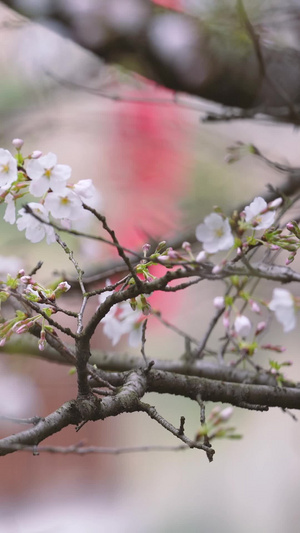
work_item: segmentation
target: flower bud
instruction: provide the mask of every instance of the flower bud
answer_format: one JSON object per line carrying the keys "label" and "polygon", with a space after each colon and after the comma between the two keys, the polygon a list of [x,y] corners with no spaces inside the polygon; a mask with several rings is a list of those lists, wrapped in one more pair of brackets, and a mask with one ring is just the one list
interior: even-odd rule
{"label": "flower bud", "polygon": [[283,202],[283,199],[280,197],[277,198],[269,203],[268,204],[268,208],[271,209],[275,209],[280,206]]}
{"label": "flower bud", "polygon": [[130,299],[130,302],[129,302],[132,309],[134,312],[137,308],[137,303],[135,298]]}
{"label": "flower bud", "polygon": [[225,305],[225,301],[223,296],[218,296],[214,298],[213,302],[214,306],[216,309],[221,310]]}
{"label": "flower bud", "polygon": [[20,326],[16,329],[14,330],[16,334],[21,334],[27,332],[29,328],[33,325],[33,324],[29,322],[27,323],[26,323]]}
{"label": "flower bud", "polygon": [[222,270],[222,265],[218,264],[220,265],[215,265],[212,270],[213,275],[214,274],[217,274],[221,272]]}
{"label": "flower bud", "polygon": [[22,147],[24,143],[24,141],[23,140],[19,138],[14,138],[16,139],[13,139],[12,143],[15,148],[19,151]]}
{"label": "flower bud", "polygon": [[230,406],[225,408],[219,413],[219,417],[222,421],[226,421],[232,416],[233,412],[233,407]]}
{"label": "flower bud", "polygon": [[229,329],[230,323],[229,317],[229,313],[230,312],[226,311],[225,312],[222,319],[223,325],[226,330]]}
{"label": "flower bud", "polygon": [[263,332],[265,330],[266,326],[266,322],[262,321],[258,323],[256,328],[255,335],[256,336]]}
{"label": "flower bud", "polygon": [[156,252],[162,252],[166,246],[166,241],[162,241],[157,245]]}
{"label": "flower bud", "polygon": [[142,246],[143,254],[144,252],[144,257],[146,257],[151,247],[152,246],[148,243],[146,243]]}
{"label": "flower bud", "polygon": [[184,241],[182,244],[182,249],[183,249],[187,252],[191,252],[191,245],[188,241]]}
{"label": "flower bud", "polygon": [[40,337],[38,345],[39,350],[42,351],[45,349],[46,339],[46,335],[45,330],[42,329],[40,335]]}
{"label": "flower bud", "polygon": [[60,290],[62,292],[67,292],[71,287],[71,286],[67,281],[63,281],[58,284],[60,285],[58,285],[56,290]]}
{"label": "flower bud", "polygon": [[296,253],[293,253],[289,255],[285,262],[286,266],[287,266],[293,262],[295,258]]}
{"label": "flower bud", "polygon": [[34,150],[29,157],[29,159],[37,159],[41,157],[42,155],[42,151],[36,150]]}
{"label": "flower bud", "polygon": [[252,311],[258,314],[261,314],[261,311],[259,305],[254,300],[250,299],[249,302],[250,306]]}
{"label": "flower bud", "polygon": [[196,262],[199,263],[200,263],[206,260],[207,256],[207,253],[203,250],[201,251],[200,251],[196,258]]}
{"label": "flower bud", "polygon": [[180,257],[177,251],[170,247],[167,251],[167,254],[170,259],[178,259]]}
{"label": "flower bud", "polygon": [[165,263],[169,261],[169,257],[166,255],[161,255],[157,257],[157,260],[163,263]]}
{"label": "flower bud", "polygon": [[28,284],[32,284],[33,282],[32,277],[28,275],[22,275],[20,279],[21,282],[28,285]]}

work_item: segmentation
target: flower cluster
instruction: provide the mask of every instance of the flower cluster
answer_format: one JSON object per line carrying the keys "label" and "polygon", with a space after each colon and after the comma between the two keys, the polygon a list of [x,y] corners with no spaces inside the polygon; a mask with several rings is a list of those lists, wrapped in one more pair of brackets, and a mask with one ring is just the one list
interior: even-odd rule
{"label": "flower cluster", "polygon": [[[235,241],[232,232],[230,220],[219,213],[215,212],[205,217],[204,222],[197,226],[196,231],[196,236],[199,241],[203,243],[203,250],[210,254],[231,249],[235,245]],[[239,231],[243,233],[246,230],[250,230],[255,231],[268,229],[273,225],[276,217],[276,208],[280,206],[282,202],[281,197],[268,204],[262,197],[256,197],[250,205],[245,207],[240,216],[239,225]]]}
{"label": "flower cluster", "polygon": [[14,278],[8,273],[6,282],[1,281],[0,300],[0,304],[7,301],[11,294],[18,290],[18,294],[30,303],[39,304],[41,312],[32,316],[22,311],[17,310],[14,317],[3,322],[0,327],[0,346],[4,346],[14,332],[19,335],[25,333],[38,324],[40,337],[38,346],[40,350],[44,350],[46,342],[46,333],[53,333],[53,327],[46,324],[46,319],[56,312],[56,299],[69,290],[70,286],[68,282],[62,281],[54,287],[46,288],[34,280],[31,275],[26,275],[22,268]]}
{"label": "flower cluster", "polygon": [[[71,166],[57,163],[57,156],[51,152],[45,155],[39,151],[35,151],[25,158],[21,153],[23,143],[22,139],[14,139],[13,144],[17,150],[17,154],[15,158],[8,150],[0,149],[0,202],[7,204],[4,220],[12,225],[16,222],[19,231],[25,230],[25,235],[27,239],[34,243],[40,242],[45,236],[48,244],[55,242],[55,232],[50,223],[52,218],[69,227],[72,221],[80,220],[85,213],[82,203],[88,201],[95,196],[95,189],[90,179],[81,180],[75,184],[69,184],[68,181],[71,177]],[[40,200],[29,203],[16,213],[16,200],[23,197],[28,193]]]}
{"label": "flower cluster", "polygon": [[[142,325],[145,313],[137,307],[135,302],[133,303],[123,302],[113,305],[105,316],[101,321],[104,326],[103,331],[106,336],[112,341],[114,347],[120,340],[123,335],[128,334],[129,336],[128,341],[130,346],[134,347],[140,345],[142,334]],[[99,300],[100,306],[108,297],[112,295],[114,291],[105,291],[99,295]],[[109,279],[106,285],[110,285]]]}

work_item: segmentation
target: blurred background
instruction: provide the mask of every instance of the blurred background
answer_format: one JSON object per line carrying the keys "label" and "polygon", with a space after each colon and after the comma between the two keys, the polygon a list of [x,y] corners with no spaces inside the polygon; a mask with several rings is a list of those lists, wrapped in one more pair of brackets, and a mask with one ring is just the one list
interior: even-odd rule
{"label": "blurred background", "polygon": [[[2,7],[0,13],[0,146],[12,151],[11,139],[19,137],[25,140],[24,155],[36,149],[57,154],[59,163],[70,164],[74,181],[92,178],[100,195],[96,200],[122,244],[137,249],[151,237],[158,240],[169,239],[194,227],[218,204],[228,213],[233,208],[248,203],[270,183],[278,186],[284,178],[249,155],[233,165],[225,164],[226,148],[237,141],[256,144],[266,156],[279,162],[299,166],[299,130],[291,126],[251,121],[205,124],[200,121],[208,106],[204,101],[183,98],[175,105],[171,93],[115,67],[108,67],[82,49],[45,28],[22,22]],[[115,456],[107,455],[72,456],[20,453],[0,458],[0,533],[67,533],[108,531],[112,533],[243,532],[295,532],[299,530],[300,453],[299,446],[300,426],[279,409],[258,413],[236,409],[231,423],[244,435],[242,441],[215,441],[216,455],[211,465],[200,451],[135,453]],[[76,394],[76,379],[66,367],[31,358],[3,354],[0,359],[0,414],[23,417],[36,415],[44,416]],[[47,440],[46,444],[65,445],[83,442],[88,445],[117,447],[152,445],[175,445],[174,439],[142,413],[85,425],[77,434],[72,427]],[[201,338],[213,313],[213,297],[222,293],[222,284],[202,283],[184,292],[156,298],[154,305],[162,311],[164,317],[191,335]],[[54,271],[72,273],[67,257],[51,246],[30,244],[16,228],[2,221],[0,226],[1,244],[0,270],[6,271],[6,261],[15,268],[33,268],[39,259],[45,261],[39,279],[49,283]],[[199,426],[199,407],[188,400],[151,394],[145,399],[174,425],[178,425],[180,416],[186,416],[187,432],[192,438]],[[179,358],[184,351],[183,341],[152,318],[149,324],[146,350],[149,358]],[[114,256],[112,251],[89,240],[75,241],[66,237],[87,273]],[[288,351],[281,357],[296,361],[286,374],[296,380],[300,370],[297,331],[286,338],[274,323],[271,342],[284,344]],[[99,330],[94,341],[94,348],[113,349]],[[1,421],[1,437],[21,429]],[[260,285],[259,296],[270,300],[273,287]],[[129,352],[128,347],[121,343],[117,347],[120,353]],[[74,299],[65,303],[76,308],[78,302]]]}

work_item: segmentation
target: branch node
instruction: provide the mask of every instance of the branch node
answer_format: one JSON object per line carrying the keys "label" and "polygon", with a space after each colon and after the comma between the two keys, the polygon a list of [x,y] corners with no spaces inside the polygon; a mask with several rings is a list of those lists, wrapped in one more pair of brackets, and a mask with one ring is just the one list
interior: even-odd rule
{"label": "branch node", "polygon": [[178,430],[178,435],[184,435],[184,428],[185,422],[185,418],[186,417],[182,416],[180,418],[180,426]]}

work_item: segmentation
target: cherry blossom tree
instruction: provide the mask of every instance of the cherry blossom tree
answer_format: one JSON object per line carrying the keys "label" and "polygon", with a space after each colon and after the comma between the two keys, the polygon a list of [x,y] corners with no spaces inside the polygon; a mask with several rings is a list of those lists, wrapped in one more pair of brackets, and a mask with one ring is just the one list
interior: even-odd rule
{"label": "cherry blossom tree", "polygon": [[[0,440],[0,456],[22,450],[88,453],[92,449],[83,447],[57,448],[39,445],[49,436],[72,424],[77,430],[90,421],[101,420],[124,413],[143,412],[181,441],[180,446],[204,451],[210,462],[214,458],[214,439],[239,436],[228,422],[235,406],[245,409],[264,411],[277,407],[287,410],[300,408],[300,391],[298,383],[285,378],[284,370],[292,361],[283,359],[284,347],[265,340],[273,314],[285,333],[296,328],[297,297],[279,285],[300,281],[299,272],[291,267],[300,246],[300,229],[296,218],[285,220],[297,199],[298,182],[287,179],[282,188],[269,190],[228,214],[217,207],[197,225],[192,234],[176,236],[173,241],[147,242],[139,249],[130,249],[122,243],[101,208],[92,204],[96,191],[90,179],[73,180],[71,166],[57,162],[57,156],[51,152],[44,155],[38,148],[26,155],[22,139],[13,139],[13,147],[0,148],[0,199],[6,205],[4,220],[15,225],[34,246],[45,239],[49,246],[61,248],[73,264],[76,279],[62,279],[44,287],[37,279],[38,265],[28,272],[11,269],[1,281],[0,300],[4,309],[9,303],[13,311],[9,317],[3,317],[0,329],[0,343],[3,350],[22,336],[22,351],[70,366],[77,375],[78,395],[44,417],[34,417],[22,421],[33,427]],[[195,26],[195,14],[190,11],[182,13],[182,5],[176,5],[176,12],[167,6],[158,8],[149,2],[126,1],[118,18],[119,1],[111,0],[108,8],[84,13],[88,20],[96,14],[99,23],[112,30],[110,43],[88,38],[78,21],[82,21],[80,3],[74,7],[49,7],[49,19],[63,21],[75,40],[109,61],[133,49],[136,41],[145,43],[141,48],[142,64],[153,67],[154,78],[167,87],[239,108],[230,110],[230,119],[262,113],[295,124],[298,119],[296,89],[298,78],[283,87],[274,80],[274,65],[278,58],[278,49],[269,45],[251,21],[241,0],[234,13],[247,38],[247,53],[243,60],[247,69],[246,79],[239,54],[227,66],[221,57],[211,73],[207,58],[215,48],[211,40],[224,38],[205,26],[201,18]],[[215,314],[209,318],[203,339],[195,339],[180,328],[167,322],[151,304],[151,296],[160,290],[167,299],[170,292],[183,291],[204,281],[224,280],[224,293],[214,298]],[[118,265],[109,265],[96,278],[101,287],[95,289],[86,278],[75,254],[62,238],[63,234],[95,240],[115,249],[119,257]],[[179,417],[177,428],[143,399],[147,392],[177,395],[191,399],[199,404],[199,426],[192,437],[186,436],[184,416]],[[171,361],[148,354],[146,348],[148,322],[157,318],[185,341],[185,351]],[[116,354],[112,356],[91,350],[91,343],[99,326],[114,346],[126,337],[130,346],[140,346],[141,357],[127,360]],[[294,169],[269,160],[255,146],[238,143],[229,149],[228,162],[235,162],[245,153],[257,158],[290,176]],[[58,299],[79,289],[81,295],[77,311],[59,306]],[[105,233],[78,230],[75,224],[86,213]],[[261,299],[254,290],[260,280],[275,282],[277,287],[269,290],[269,299]],[[220,323],[223,331],[217,350],[209,345],[212,333]],[[257,356],[263,350],[272,354],[267,365],[259,365]],[[292,68],[298,69],[298,51],[295,47]],[[73,327],[64,326],[64,315],[73,318]],[[206,407],[208,400],[217,404],[208,414]],[[284,46],[280,51],[281,59],[292,50]],[[277,261],[279,251],[286,261],[284,266]],[[87,317],[86,310],[91,303],[93,314]],[[201,68],[192,68],[198,60],[202,61]],[[197,56],[199,44],[204,53]],[[16,207],[21,197],[23,208]],[[17,9],[13,2],[4,2]],[[34,19],[39,10],[30,14]],[[159,266],[159,274],[153,272]]]}

